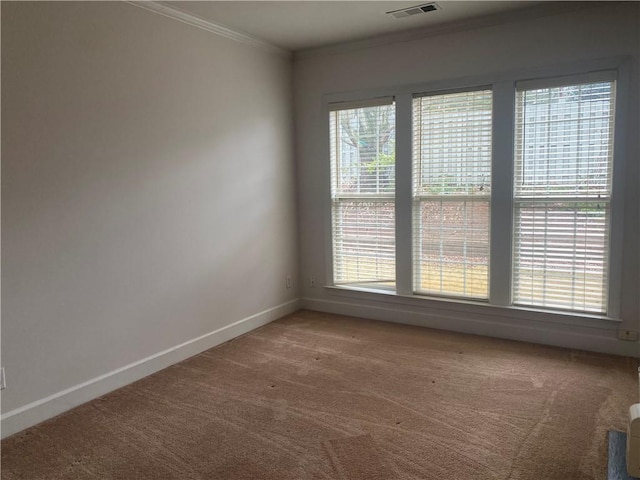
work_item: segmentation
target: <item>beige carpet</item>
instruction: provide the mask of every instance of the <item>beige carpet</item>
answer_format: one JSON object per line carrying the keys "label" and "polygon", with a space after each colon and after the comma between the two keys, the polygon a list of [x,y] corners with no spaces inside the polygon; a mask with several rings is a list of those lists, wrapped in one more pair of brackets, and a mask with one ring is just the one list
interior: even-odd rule
{"label": "beige carpet", "polygon": [[156,479],[325,479],[370,480],[424,479],[444,480],[523,479],[539,480],[606,479],[606,430],[624,428],[628,406],[637,401],[637,360],[302,311],[285,318],[98,399],[2,442],[2,479]]}

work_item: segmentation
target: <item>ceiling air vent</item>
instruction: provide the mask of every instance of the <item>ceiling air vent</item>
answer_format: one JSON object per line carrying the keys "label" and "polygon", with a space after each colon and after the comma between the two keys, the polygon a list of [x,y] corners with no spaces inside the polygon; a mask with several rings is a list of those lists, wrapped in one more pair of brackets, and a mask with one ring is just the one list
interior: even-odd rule
{"label": "ceiling air vent", "polygon": [[440,9],[439,5],[434,2],[429,3],[406,8],[387,12],[386,13],[396,18],[403,18],[420,14],[431,12]]}

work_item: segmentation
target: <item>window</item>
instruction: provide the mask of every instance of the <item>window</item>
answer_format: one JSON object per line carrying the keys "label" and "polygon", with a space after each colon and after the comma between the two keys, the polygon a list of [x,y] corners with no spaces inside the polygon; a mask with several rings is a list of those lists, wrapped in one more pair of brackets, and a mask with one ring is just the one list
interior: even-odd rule
{"label": "window", "polygon": [[620,278],[622,237],[620,227],[621,195],[615,193],[623,185],[618,169],[614,180],[614,132],[616,108],[617,71],[611,69],[578,75],[521,81],[510,79],[470,86],[464,83],[443,91],[441,81],[433,91],[401,89],[392,97],[357,103],[330,104],[331,209],[333,285],[393,290],[402,295],[478,301],[497,306],[513,306],[616,317],[620,313],[615,291]]}
{"label": "window", "polygon": [[415,292],[488,299],[489,239],[489,211],[491,167],[492,95],[490,90],[476,91],[416,97],[413,101],[413,192],[414,288]]}
{"label": "window", "polygon": [[[607,310],[607,289],[610,204],[612,188],[614,93],[614,81],[596,82],[555,87],[518,89],[516,100],[515,197],[513,280],[513,301],[518,304],[603,313]],[[555,147],[558,143],[564,146],[561,152]]]}
{"label": "window", "polygon": [[332,228],[333,262],[333,279],[335,284],[356,284],[392,288],[395,284],[395,109],[393,103],[335,110],[330,113]]}

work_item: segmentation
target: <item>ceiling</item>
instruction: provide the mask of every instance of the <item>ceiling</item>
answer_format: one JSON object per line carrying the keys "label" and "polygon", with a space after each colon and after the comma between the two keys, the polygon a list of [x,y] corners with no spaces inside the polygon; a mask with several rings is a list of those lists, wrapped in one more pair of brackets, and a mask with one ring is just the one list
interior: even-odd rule
{"label": "ceiling", "polygon": [[441,9],[436,11],[400,19],[395,18],[385,12],[423,4],[429,1],[326,1],[170,1],[161,3],[182,10],[215,23],[252,36],[287,50],[295,51],[313,48],[416,29],[433,28],[481,17],[504,14],[531,7],[542,2],[521,0],[515,1],[464,1],[436,0]]}

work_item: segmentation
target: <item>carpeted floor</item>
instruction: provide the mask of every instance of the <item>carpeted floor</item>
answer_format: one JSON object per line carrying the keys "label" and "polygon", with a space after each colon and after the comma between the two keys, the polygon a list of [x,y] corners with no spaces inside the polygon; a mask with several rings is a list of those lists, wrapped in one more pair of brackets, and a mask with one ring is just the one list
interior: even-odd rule
{"label": "carpeted floor", "polygon": [[624,430],[628,407],[637,400],[637,360],[309,312],[303,310],[2,441],[2,479],[124,479],[220,479],[284,480],[321,479],[373,480],[424,479],[444,480],[525,479],[538,480],[605,479],[607,471],[607,430]]}

